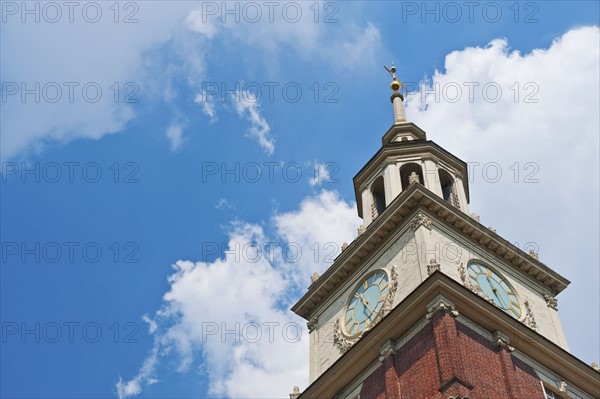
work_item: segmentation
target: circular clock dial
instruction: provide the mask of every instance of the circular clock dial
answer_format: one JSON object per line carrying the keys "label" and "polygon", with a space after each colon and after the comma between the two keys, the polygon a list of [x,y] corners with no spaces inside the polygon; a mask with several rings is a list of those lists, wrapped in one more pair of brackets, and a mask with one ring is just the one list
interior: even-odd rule
{"label": "circular clock dial", "polygon": [[519,320],[522,314],[521,307],[516,293],[504,278],[489,267],[479,262],[471,262],[468,266],[468,273],[472,285],[479,293],[487,295],[492,302],[507,313]]}
{"label": "circular clock dial", "polygon": [[348,302],[345,315],[344,324],[346,332],[350,335],[356,335],[361,333],[371,326],[372,326],[384,305],[389,289],[389,278],[385,271],[381,270],[372,274],[362,281],[355,290]]}

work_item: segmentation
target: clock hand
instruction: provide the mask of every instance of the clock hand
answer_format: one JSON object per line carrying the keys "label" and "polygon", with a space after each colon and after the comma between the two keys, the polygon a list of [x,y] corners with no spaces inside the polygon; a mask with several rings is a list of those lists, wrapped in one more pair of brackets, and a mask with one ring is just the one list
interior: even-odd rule
{"label": "clock hand", "polygon": [[497,292],[497,288],[494,287],[491,280],[489,276],[486,275],[486,277],[494,295],[498,301],[500,305],[504,308],[506,308],[506,306],[503,301],[500,297]]}
{"label": "clock hand", "polygon": [[371,311],[372,314],[375,311],[369,307],[368,302],[364,297],[362,293],[361,292],[360,297],[361,299],[366,308]]}

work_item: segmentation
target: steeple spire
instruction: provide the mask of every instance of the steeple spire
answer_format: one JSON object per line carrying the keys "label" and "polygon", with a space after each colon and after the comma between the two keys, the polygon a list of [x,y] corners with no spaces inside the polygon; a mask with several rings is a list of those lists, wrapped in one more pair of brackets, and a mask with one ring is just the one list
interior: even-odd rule
{"label": "steeple spire", "polygon": [[392,76],[393,80],[390,85],[390,87],[393,92],[391,97],[391,101],[393,105],[394,115],[394,125],[398,124],[407,123],[403,102],[404,98],[402,94],[399,90],[403,87],[405,87],[398,79],[395,73],[397,68],[393,65],[388,69],[385,65],[384,67],[388,72]]}

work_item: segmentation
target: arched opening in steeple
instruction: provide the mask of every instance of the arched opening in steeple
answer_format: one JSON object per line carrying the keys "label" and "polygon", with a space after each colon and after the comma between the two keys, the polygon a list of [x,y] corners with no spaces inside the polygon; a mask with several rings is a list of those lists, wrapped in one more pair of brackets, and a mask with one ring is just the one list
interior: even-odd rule
{"label": "arched opening in steeple", "polygon": [[386,202],[384,184],[383,176],[379,176],[374,182],[371,187],[371,191],[373,199],[372,208],[371,207],[372,218],[374,219],[378,216],[384,211],[386,206]]}
{"label": "arched opening in steeple", "polygon": [[455,190],[454,183],[454,179],[450,173],[443,169],[439,169],[439,175],[442,192],[444,200],[445,200],[457,207],[459,207],[458,197]]}
{"label": "arched opening in steeple", "polygon": [[408,163],[400,166],[400,172],[402,191],[406,190],[412,183],[417,182],[423,184],[424,180],[423,179],[423,175],[421,165],[414,163]]}

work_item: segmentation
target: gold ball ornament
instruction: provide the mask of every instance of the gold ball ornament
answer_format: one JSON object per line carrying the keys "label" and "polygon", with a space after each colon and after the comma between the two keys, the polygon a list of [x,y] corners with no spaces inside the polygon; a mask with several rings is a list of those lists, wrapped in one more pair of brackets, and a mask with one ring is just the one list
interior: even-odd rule
{"label": "gold ball ornament", "polygon": [[390,88],[394,91],[398,91],[400,89],[401,85],[399,81],[395,80],[390,84]]}

